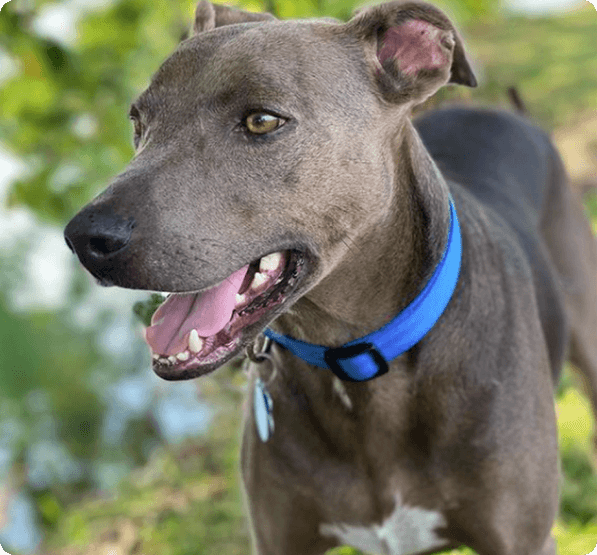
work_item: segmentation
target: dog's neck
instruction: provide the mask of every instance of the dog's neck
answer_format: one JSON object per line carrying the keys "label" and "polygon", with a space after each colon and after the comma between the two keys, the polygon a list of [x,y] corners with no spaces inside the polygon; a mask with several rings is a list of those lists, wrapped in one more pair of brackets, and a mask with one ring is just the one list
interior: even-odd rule
{"label": "dog's neck", "polygon": [[[392,319],[418,295],[440,259],[446,244],[449,221],[449,194],[447,186],[421,141],[411,122],[407,118],[393,142],[394,194],[389,215],[385,213],[383,225],[374,226],[367,235],[350,238],[345,256],[333,270],[286,313],[277,319],[271,328],[300,340],[327,346],[338,346],[376,330]],[[390,225],[385,224],[388,217],[393,221]]]}

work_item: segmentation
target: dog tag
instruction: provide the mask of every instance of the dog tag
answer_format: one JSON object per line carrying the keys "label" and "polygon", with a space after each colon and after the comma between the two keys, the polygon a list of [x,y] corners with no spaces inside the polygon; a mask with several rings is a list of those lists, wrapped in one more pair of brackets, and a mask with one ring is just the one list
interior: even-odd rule
{"label": "dog tag", "polygon": [[267,442],[274,430],[274,423],[272,411],[273,409],[273,402],[271,397],[268,392],[264,383],[260,378],[257,378],[255,383],[254,394],[254,411],[256,427],[260,438],[263,442]]}

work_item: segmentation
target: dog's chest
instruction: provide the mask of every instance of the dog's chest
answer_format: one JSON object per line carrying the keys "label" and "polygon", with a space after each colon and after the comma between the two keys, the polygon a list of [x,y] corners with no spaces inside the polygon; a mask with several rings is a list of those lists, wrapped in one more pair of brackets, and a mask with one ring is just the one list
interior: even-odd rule
{"label": "dog's chest", "polygon": [[437,536],[436,529],[445,525],[445,519],[441,513],[416,507],[409,507],[402,504],[398,494],[394,512],[380,525],[363,526],[343,524],[326,524],[321,526],[321,531],[323,535],[335,537],[342,543],[376,555],[405,555],[421,552],[442,546],[447,541]]}

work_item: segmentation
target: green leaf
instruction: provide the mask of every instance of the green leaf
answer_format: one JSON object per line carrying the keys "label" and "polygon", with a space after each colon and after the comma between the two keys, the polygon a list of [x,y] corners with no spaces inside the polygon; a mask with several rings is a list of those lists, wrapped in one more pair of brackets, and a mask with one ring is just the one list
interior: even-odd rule
{"label": "green leaf", "polygon": [[157,294],[152,294],[148,300],[135,303],[133,307],[133,311],[146,328],[151,325],[151,318],[159,306],[164,302],[166,297],[164,295],[155,293]]}

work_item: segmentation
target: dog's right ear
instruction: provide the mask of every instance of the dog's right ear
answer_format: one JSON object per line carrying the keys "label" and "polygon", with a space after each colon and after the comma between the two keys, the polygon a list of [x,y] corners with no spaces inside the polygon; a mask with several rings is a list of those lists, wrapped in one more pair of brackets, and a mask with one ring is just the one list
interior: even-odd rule
{"label": "dog's right ear", "polygon": [[275,19],[270,13],[253,13],[235,9],[225,6],[212,4],[207,0],[201,0],[197,6],[195,15],[194,32],[196,34],[222,26],[247,22],[264,21]]}

